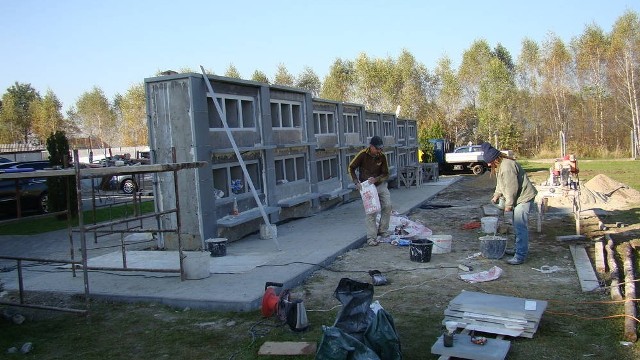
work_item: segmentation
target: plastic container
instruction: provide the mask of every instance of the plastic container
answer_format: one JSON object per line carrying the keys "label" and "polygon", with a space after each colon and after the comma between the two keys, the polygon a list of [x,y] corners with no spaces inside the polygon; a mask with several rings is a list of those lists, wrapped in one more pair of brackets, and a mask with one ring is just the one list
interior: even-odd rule
{"label": "plastic container", "polygon": [[183,251],[183,268],[184,274],[186,279],[193,280],[208,278],[210,275],[210,257],[207,252],[197,251]]}
{"label": "plastic container", "polygon": [[505,253],[507,240],[506,238],[499,236],[487,235],[479,238],[480,242],[480,248],[482,256],[489,259],[499,259],[503,257]]}
{"label": "plastic container", "polygon": [[218,257],[225,256],[227,252],[226,253],[227,238],[214,238],[212,239],[204,240],[211,257]]}
{"label": "plastic container", "polygon": [[410,260],[416,262],[429,262],[431,258],[433,243],[431,240],[413,240],[410,245]]}
{"label": "plastic container", "polygon": [[481,228],[484,233],[489,234],[494,234],[497,232],[498,218],[496,217],[482,217],[481,220]]}
{"label": "plastic container", "polygon": [[432,254],[442,254],[451,252],[452,239],[452,235],[430,235],[427,239],[433,242]]}

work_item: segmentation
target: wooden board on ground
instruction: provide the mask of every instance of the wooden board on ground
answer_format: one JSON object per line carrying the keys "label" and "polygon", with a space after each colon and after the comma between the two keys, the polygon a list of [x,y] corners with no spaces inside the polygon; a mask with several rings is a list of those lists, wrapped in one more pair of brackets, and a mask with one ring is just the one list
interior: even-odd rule
{"label": "wooden board on ground", "polygon": [[582,290],[584,292],[589,292],[598,289],[600,285],[585,249],[583,246],[570,245],[570,250],[572,255]]}
{"label": "wooden board on ground", "polygon": [[316,343],[312,342],[272,342],[266,341],[260,348],[257,355],[315,355],[316,351]]}

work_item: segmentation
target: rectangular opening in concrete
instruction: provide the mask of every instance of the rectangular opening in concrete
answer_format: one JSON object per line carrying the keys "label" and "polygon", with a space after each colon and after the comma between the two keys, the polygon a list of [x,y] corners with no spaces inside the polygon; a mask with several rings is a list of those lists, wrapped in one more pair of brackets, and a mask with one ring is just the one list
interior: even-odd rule
{"label": "rectangular opening in concrete", "polygon": [[271,105],[272,127],[277,128],[283,128],[302,127],[302,108],[299,102],[286,101],[282,100],[278,100],[276,101],[271,101]]}
{"label": "rectangular opening in concrete", "polygon": [[398,132],[398,136],[397,140],[400,142],[404,141],[405,139],[405,127],[403,124],[399,124],[397,127]]}
{"label": "rectangular opening in concrete", "polygon": [[338,160],[336,156],[331,158],[321,159],[316,162],[317,166],[317,170],[319,181],[327,180],[338,177]]}
{"label": "rectangular opening in concrete", "polygon": [[345,130],[344,128],[345,133],[358,133],[359,131],[359,118],[358,114],[354,113],[343,113],[343,118],[345,125]]}
{"label": "rectangular opening in concrete", "polygon": [[394,134],[392,121],[388,120],[384,120],[386,121],[383,121],[383,136],[393,136]]}
{"label": "rectangular opening in concrete", "polygon": [[389,152],[384,152],[387,159],[388,166],[390,169],[396,166],[396,157],[394,152],[392,151],[387,151]]}
{"label": "rectangular opening in concrete", "polygon": [[376,128],[377,121],[372,119],[366,119],[366,131],[368,139],[369,141],[370,139],[370,138],[376,135],[377,135]]}
{"label": "rectangular opening in concrete", "polygon": [[[228,197],[234,194],[232,187],[232,180],[241,179],[242,189],[236,189],[236,194],[245,193],[250,191],[247,181],[239,164],[237,163],[230,163],[228,164],[215,164],[213,170],[213,178],[214,188],[224,192],[224,197]],[[261,192],[260,171],[259,161],[246,161],[247,170],[255,187],[258,192]]]}
{"label": "rectangular opening in concrete", "polygon": [[335,133],[335,129],[334,114],[331,112],[314,111],[313,115],[314,119],[314,134],[331,134]]}
{"label": "rectangular opening in concrete", "polygon": [[407,127],[408,139],[411,140],[415,140],[416,138],[416,130],[415,125],[411,124],[408,124]]}
{"label": "rectangular opening in concrete", "polygon": [[305,156],[302,154],[300,155],[296,155],[285,157],[279,158],[275,160],[276,180],[278,184],[300,180],[302,180],[306,178]]}
{"label": "rectangular opening in concrete", "polygon": [[[255,128],[256,121],[255,116],[254,103],[253,98],[244,96],[228,95],[225,94],[215,97],[226,119],[228,127],[232,129],[243,128]],[[215,106],[210,98],[208,98],[208,110],[210,114],[209,119],[209,127],[213,129],[223,129],[223,124]]]}

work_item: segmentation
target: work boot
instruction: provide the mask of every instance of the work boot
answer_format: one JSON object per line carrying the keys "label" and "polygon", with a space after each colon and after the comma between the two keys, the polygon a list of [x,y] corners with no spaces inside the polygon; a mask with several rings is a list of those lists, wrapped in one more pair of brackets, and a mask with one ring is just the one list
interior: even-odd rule
{"label": "work boot", "polygon": [[368,245],[371,246],[377,246],[379,243],[380,242],[376,239],[368,239],[367,242]]}
{"label": "work boot", "polygon": [[514,256],[514,257],[508,260],[507,261],[508,264],[513,265],[519,265],[524,263],[524,259],[519,258],[516,256]]}
{"label": "work boot", "polygon": [[391,240],[391,234],[387,232],[383,233],[378,233],[377,239],[375,239],[379,242],[390,242]]}

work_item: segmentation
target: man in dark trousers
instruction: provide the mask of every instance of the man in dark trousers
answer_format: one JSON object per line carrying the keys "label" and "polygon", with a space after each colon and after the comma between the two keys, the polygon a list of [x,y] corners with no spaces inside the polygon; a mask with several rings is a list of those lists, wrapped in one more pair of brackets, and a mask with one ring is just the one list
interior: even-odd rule
{"label": "man in dark trousers", "polygon": [[349,172],[354,183],[360,191],[361,182],[368,181],[376,186],[381,207],[379,226],[376,221],[377,213],[370,214],[366,215],[367,239],[367,244],[371,246],[377,246],[383,237],[389,237],[389,225],[392,208],[390,194],[387,185],[387,180],[389,176],[388,162],[383,151],[383,140],[378,136],[373,136],[368,147],[360,151],[349,164]]}

